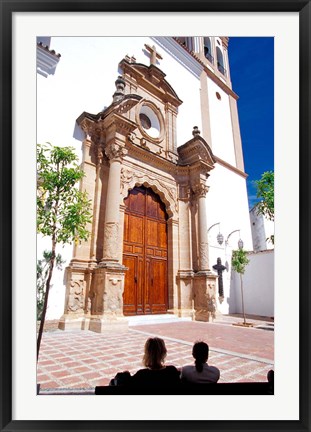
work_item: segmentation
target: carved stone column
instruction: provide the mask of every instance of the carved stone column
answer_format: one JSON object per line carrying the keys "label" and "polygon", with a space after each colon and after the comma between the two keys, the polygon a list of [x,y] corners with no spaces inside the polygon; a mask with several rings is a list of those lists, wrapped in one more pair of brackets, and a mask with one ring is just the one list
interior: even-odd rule
{"label": "carved stone column", "polygon": [[208,237],[207,233],[206,212],[206,202],[205,198],[208,191],[208,186],[201,180],[192,186],[198,205],[198,235],[199,257],[199,270],[194,277],[194,308],[195,312],[194,316],[195,320],[202,321],[211,321],[215,319],[218,313],[217,309],[216,294],[216,280],[217,276],[210,271],[209,266]]}
{"label": "carved stone column", "polygon": [[190,188],[188,184],[180,186],[179,191],[179,268],[177,277],[178,287],[178,316],[193,316],[193,279],[192,256],[190,210],[189,208],[190,204]]}
{"label": "carved stone column", "polygon": [[126,330],[128,327],[128,322],[123,315],[123,297],[125,273],[127,269],[122,264],[120,257],[120,240],[122,237],[120,223],[120,180],[122,160],[127,152],[123,146],[114,142],[105,147],[105,153],[110,162],[109,176],[107,190],[104,232],[103,257],[98,267],[95,271],[91,302],[91,315],[89,325],[89,330],[97,332],[102,332],[114,330]]}
{"label": "carved stone column", "polygon": [[115,263],[119,262],[119,256],[118,252],[119,248],[120,228],[120,187],[121,165],[122,159],[127,152],[125,148],[117,144],[110,144],[105,150],[105,152],[110,161],[110,166],[108,184],[106,203],[104,234],[104,242],[102,263],[114,262]]}
{"label": "carved stone column", "polygon": [[206,216],[206,200],[205,198],[209,188],[203,182],[199,182],[193,186],[193,190],[197,199],[198,205],[198,231],[199,237],[198,241],[199,249],[199,271],[209,271],[209,264],[208,241],[207,227]]}

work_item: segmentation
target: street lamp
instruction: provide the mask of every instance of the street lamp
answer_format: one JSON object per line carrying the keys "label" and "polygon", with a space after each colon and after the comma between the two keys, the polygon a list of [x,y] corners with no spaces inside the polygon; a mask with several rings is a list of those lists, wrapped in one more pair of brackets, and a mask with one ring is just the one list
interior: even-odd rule
{"label": "street lamp", "polygon": [[[223,245],[222,244],[224,240],[224,236],[220,233],[220,229],[219,227],[219,231],[216,238],[217,238],[217,241],[219,245]],[[214,224],[208,228],[207,233],[209,233],[209,232],[214,226],[219,225],[220,227],[220,223],[216,223]]]}
{"label": "street lamp", "polygon": [[[239,232],[240,235],[240,231],[238,228],[237,230],[233,230],[227,237],[225,244],[228,245],[228,242],[231,235],[236,232]],[[244,244],[241,238],[240,238],[238,242],[238,247],[240,250],[243,249]]]}

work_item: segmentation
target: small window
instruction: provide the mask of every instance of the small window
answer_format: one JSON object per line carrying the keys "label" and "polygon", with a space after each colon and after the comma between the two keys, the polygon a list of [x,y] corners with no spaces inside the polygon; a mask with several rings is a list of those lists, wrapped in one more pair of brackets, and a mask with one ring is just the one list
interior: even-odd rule
{"label": "small window", "polygon": [[147,115],[143,113],[139,113],[141,114],[139,116],[142,127],[147,130],[151,128],[151,121]]}
{"label": "small window", "polygon": [[211,39],[208,37],[204,37],[204,54],[207,59],[208,59],[212,64],[214,60],[212,54],[211,43]]}
{"label": "small window", "polygon": [[217,67],[220,72],[224,75],[226,74],[226,72],[224,66],[224,62],[223,55],[219,47],[216,47],[217,61]]}
{"label": "small window", "polygon": [[216,92],[216,96],[218,100],[221,100],[221,96],[219,92]]}

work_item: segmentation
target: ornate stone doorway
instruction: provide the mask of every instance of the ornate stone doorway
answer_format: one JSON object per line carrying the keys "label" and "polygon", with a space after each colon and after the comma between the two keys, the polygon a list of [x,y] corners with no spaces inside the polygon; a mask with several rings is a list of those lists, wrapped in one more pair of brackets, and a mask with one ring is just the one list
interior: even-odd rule
{"label": "ornate stone doorway", "polygon": [[143,187],[136,187],[129,192],[128,196],[124,201],[126,208],[124,222],[123,257],[123,265],[128,267],[125,277],[125,284],[123,298],[123,309],[124,315],[132,315],[166,313],[168,308],[167,257],[168,257],[167,224],[168,217],[165,208],[158,195],[154,193],[152,189],[147,188]]}

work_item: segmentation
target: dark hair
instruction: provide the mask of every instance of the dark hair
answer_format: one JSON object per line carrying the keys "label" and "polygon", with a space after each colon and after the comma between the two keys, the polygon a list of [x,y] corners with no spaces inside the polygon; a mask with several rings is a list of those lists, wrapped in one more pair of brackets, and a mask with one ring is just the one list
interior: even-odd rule
{"label": "dark hair", "polygon": [[143,362],[144,365],[152,369],[158,369],[162,367],[167,353],[167,350],[163,339],[156,337],[152,338],[148,338],[145,344]]}
{"label": "dark hair", "polygon": [[193,347],[192,352],[192,354],[195,359],[195,365],[196,369],[198,372],[202,372],[204,363],[207,361],[209,353],[209,346],[204,342],[196,342]]}

